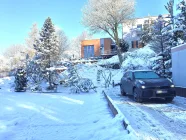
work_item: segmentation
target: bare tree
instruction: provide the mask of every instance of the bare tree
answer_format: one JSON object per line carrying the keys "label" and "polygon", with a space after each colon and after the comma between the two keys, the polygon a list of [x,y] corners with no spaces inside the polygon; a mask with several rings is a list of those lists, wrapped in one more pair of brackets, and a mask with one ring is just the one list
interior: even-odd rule
{"label": "bare tree", "polygon": [[88,0],[88,3],[84,6],[82,10],[83,14],[82,20],[82,24],[90,29],[93,33],[102,32],[102,31],[107,33],[112,37],[110,38],[114,39],[117,45],[117,51],[120,63],[121,65],[123,61],[123,60],[120,49],[119,44],[120,43],[119,38],[119,31],[121,27],[121,25],[128,22],[133,17],[135,8],[135,0]]}
{"label": "bare tree", "polygon": [[65,51],[67,51],[69,48],[69,40],[64,31],[57,27],[55,27],[57,39],[58,39],[59,47],[59,52],[61,57],[64,57]]}
{"label": "bare tree", "polygon": [[81,51],[81,41],[91,39],[92,37],[90,34],[85,31],[82,32],[82,33],[75,38],[74,37],[71,41],[70,47],[72,52],[75,56],[75,57],[80,58],[81,56],[80,57]]}
{"label": "bare tree", "polygon": [[35,54],[34,46],[35,42],[38,38],[39,34],[39,30],[37,26],[37,23],[34,23],[31,28],[30,30],[31,30],[28,34],[28,36],[25,40],[25,41],[27,48],[26,52],[24,53],[26,53],[32,58]]}
{"label": "bare tree", "polygon": [[24,45],[20,44],[16,44],[12,45],[6,49],[3,55],[7,58],[13,57],[17,54],[21,52],[24,52],[26,47]]}
{"label": "bare tree", "polygon": [[10,66],[10,69],[14,69],[18,67],[21,67],[25,65],[25,58],[26,60],[25,53],[26,47],[24,45],[20,44],[15,44],[17,45],[13,45],[7,48],[4,53],[3,55],[10,63],[9,62]]}

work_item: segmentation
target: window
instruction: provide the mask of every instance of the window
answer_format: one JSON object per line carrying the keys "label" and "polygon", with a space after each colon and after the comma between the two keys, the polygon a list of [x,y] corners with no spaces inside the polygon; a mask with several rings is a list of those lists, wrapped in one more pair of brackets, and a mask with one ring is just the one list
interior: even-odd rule
{"label": "window", "polygon": [[139,46],[139,44],[137,40],[136,42],[136,48],[140,47]]}
{"label": "window", "polygon": [[132,48],[134,48],[134,41],[131,41],[132,45]]}
{"label": "window", "polygon": [[88,46],[84,46],[84,58],[94,57],[94,45],[86,45]]}
{"label": "window", "polygon": [[144,23],[145,24],[149,24],[149,20],[145,20]]}
{"label": "window", "polygon": [[134,75],[135,78],[138,79],[156,79],[160,78],[155,72],[151,71],[138,71],[140,72],[135,72]]}
{"label": "window", "polygon": [[133,79],[133,75],[132,72],[129,72],[129,76],[127,77],[131,78],[131,81]]}
{"label": "window", "polygon": [[142,30],[142,24],[138,24],[137,27],[139,30]]}

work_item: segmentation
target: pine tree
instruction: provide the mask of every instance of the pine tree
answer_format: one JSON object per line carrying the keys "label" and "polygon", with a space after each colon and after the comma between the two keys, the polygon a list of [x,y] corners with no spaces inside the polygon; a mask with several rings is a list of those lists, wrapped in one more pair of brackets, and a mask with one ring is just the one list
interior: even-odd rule
{"label": "pine tree", "polygon": [[151,40],[152,42],[152,30],[154,23],[154,19],[153,21],[150,17],[148,20],[144,21],[144,22],[141,35],[140,38],[140,42],[144,45],[142,46],[146,46]]}
{"label": "pine tree", "polygon": [[165,76],[171,78],[172,76],[171,70],[170,70],[172,66],[171,53],[171,48],[175,46],[175,41],[176,41],[174,29],[174,15],[173,10],[174,4],[174,0],[170,0],[167,4],[168,5],[165,5],[166,10],[169,12],[169,15],[166,17],[167,19],[165,23],[165,26],[162,32],[164,36],[165,39],[164,44],[165,48],[164,53],[164,58],[165,72]]}
{"label": "pine tree", "polygon": [[172,0],[170,0],[165,7],[169,14],[168,16],[164,18],[164,17],[160,15],[154,25],[154,29],[153,31],[154,35],[153,37],[154,41],[153,44],[154,48],[158,54],[157,59],[155,59],[155,64],[153,69],[162,76],[171,78],[170,77],[172,76],[171,71],[171,66],[172,68],[171,61],[171,48],[175,46],[176,39],[174,29],[174,20],[173,9],[174,1]]}
{"label": "pine tree", "polygon": [[36,42],[36,44],[34,44],[34,47],[36,51],[36,57],[37,65],[39,65],[41,73],[42,73],[42,77],[46,79],[49,83],[49,87],[52,88],[52,78],[51,71],[46,69],[50,69],[50,67],[53,67],[59,59],[59,46],[56,35],[55,36],[55,31],[54,26],[51,20],[52,19],[48,17],[45,21],[45,22],[40,33],[40,37]]}
{"label": "pine tree", "polygon": [[18,69],[16,72],[15,79],[14,83],[15,81],[15,91],[17,92],[22,91],[26,91],[26,85],[27,81],[26,77],[26,73],[24,69]]}
{"label": "pine tree", "polygon": [[177,10],[180,11],[175,18],[175,26],[174,30],[175,36],[174,34],[175,40],[175,44],[178,45],[186,42],[186,30],[185,32],[186,28],[186,4],[185,0],[180,0],[182,1],[178,3],[177,6]]}
{"label": "pine tree", "polygon": [[122,53],[127,52],[129,48],[129,44],[123,39],[120,40],[120,45],[121,51]]}
{"label": "pine tree", "polygon": [[153,41],[153,45],[152,47],[154,51],[155,49],[155,52],[158,52],[158,58],[160,58],[159,60],[155,60],[158,61],[158,66],[156,66],[156,72],[163,76],[165,75],[165,71],[164,58],[164,52],[165,48],[164,43],[165,39],[162,32],[164,27],[165,21],[162,15],[159,15],[157,20],[155,22],[153,28],[153,37],[152,35]]}

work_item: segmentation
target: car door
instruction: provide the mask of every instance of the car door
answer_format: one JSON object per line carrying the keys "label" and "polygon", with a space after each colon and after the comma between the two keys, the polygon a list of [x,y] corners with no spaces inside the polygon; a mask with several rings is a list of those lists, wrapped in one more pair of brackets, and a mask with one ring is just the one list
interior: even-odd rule
{"label": "car door", "polygon": [[128,89],[128,94],[132,95],[133,93],[133,84],[134,80],[133,77],[133,73],[131,72],[129,72],[127,80],[127,89],[128,87],[127,91]]}
{"label": "car door", "polygon": [[127,89],[127,78],[129,73],[127,71],[123,76],[121,80],[121,86],[122,90],[126,92],[127,93],[128,92]]}

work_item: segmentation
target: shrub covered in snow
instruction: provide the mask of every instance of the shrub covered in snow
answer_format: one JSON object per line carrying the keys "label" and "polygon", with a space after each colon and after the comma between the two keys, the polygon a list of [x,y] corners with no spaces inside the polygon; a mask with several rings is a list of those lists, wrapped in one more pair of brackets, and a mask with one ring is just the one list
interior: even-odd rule
{"label": "shrub covered in snow", "polygon": [[114,56],[108,59],[103,59],[101,60],[96,64],[100,65],[104,65],[113,64],[119,64],[119,60],[117,55],[115,56]]}
{"label": "shrub covered in snow", "polygon": [[[149,45],[148,45],[143,48],[137,49],[134,50],[123,54],[123,56],[124,60],[122,64],[122,68],[126,71],[127,70],[146,69],[152,69],[157,64],[156,57],[156,53],[151,49]],[[119,61],[118,56],[113,56],[112,58],[104,60],[101,60],[96,64],[100,65],[104,65],[119,64]]]}
{"label": "shrub covered in snow", "polygon": [[122,67],[125,71],[128,70],[144,69],[150,69],[151,67],[152,61],[150,59],[154,57],[155,57],[156,53],[151,49],[150,48],[149,46],[144,46],[146,47],[142,48],[136,50],[132,52],[127,52],[125,55],[126,57],[123,63],[122,62]]}

